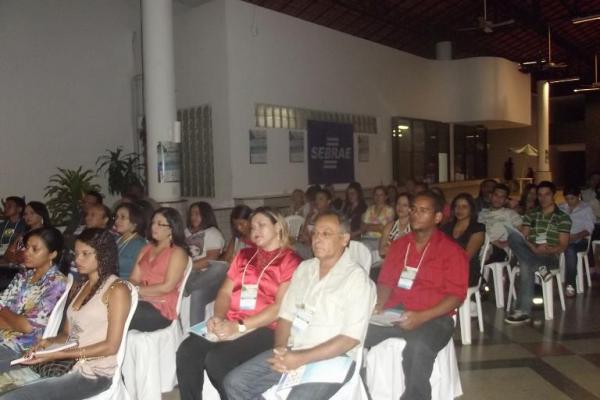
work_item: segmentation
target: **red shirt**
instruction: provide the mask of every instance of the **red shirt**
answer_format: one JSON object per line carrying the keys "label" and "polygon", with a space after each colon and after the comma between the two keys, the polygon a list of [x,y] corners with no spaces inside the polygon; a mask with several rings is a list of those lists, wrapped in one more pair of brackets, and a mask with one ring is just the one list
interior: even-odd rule
{"label": "red shirt", "polygon": [[384,307],[391,308],[401,304],[408,310],[415,311],[420,311],[428,309],[436,305],[446,296],[451,296],[461,299],[465,299],[468,282],[468,257],[464,250],[436,228],[429,241],[429,244],[410,290],[399,288],[398,283],[402,271],[407,250],[410,243],[410,251],[406,262],[408,266],[416,267],[421,259],[423,252],[417,252],[414,231],[393,242],[390,247],[378,279],[378,284],[393,289]]}
{"label": "red shirt", "polygon": [[[232,321],[245,319],[247,317],[258,313],[268,306],[275,303],[278,289],[281,284],[290,281],[295,270],[302,260],[294,251],[288,248],[275,250],[270,252],[255,248],[244,248],[237,253],[230,266],[227,276],[233,283],[233,287],[229,310],[226,315],[227,319]],[[242,283],[242,276],[247,265],[244,281],[245,284],[256,284],[263,268],[267,267],[259,283],[255,310],[240,310],[240,302]],[[277,326],[275,322],[268,327],[273,329]]]}

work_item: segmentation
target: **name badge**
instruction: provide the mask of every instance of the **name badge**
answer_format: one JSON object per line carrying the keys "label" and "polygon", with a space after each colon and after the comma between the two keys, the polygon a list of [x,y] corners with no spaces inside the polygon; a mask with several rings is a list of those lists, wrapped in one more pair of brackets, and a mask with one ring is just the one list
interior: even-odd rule
{"label": "name badge", "polygon": [[9,244],[0,244],[0,255],[2,255],[8,250]]}
{"label": "name badge", "polygon": [[258,284],[243,284],[242,287],[240,299],[240,310],[255,310],[256,306],[258,291]]}
{"label": "name badge", "polygon": [[292,330],[294,334],[301,332],[308,328],[312,319],[314,312],[304,307],[304,305],[300,305],[302,306],[297,306],[296,314],[292,323]]}
{"label": "name badge", "polygon": [[546,244],[547,242],[547,234],[545,233],[540,233],[536,236],[535,241],[535,243],[538,244]]}
{"label": "name badge", "polygon": [[418,269],[410,266],[406,266],[403,270],[398,281],[398,287],[402,289],[409,290],[412,288]]}

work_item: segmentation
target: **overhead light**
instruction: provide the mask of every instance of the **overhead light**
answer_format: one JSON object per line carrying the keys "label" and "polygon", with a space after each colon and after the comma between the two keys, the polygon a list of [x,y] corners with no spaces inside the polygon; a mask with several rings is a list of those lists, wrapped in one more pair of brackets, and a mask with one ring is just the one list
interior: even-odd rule
{"label": "overhead light", "polygon": [[558,83],[575,82],[580,80],[580,77],[569,77],[565,78],[562,78],[558,79],[548,80],[548,83],[553,84]]}
{"label": "overhead light", "polygon": [[525,61],[520,63],[520,65],[525,66],[543,64],[547,62],[547,60],[545,59],[541,59],[539,60]]}
{"label": "overhead light", "polygon": [[575,24],[577,24],[589,22],[596,20],[600,20],[600,14],[595,14],[597,15],[593,15],[582,17],[577,17],[572,19],[572,23]]}
{"label": "overhead light", "polygon": [[596,87],[580,88],[573,89],[575,90],[572,91],[577,92],[587,92],[596,91],[600,91],[600,86]]}
{"label": "overhead light", "polygon": [[408,130],[409,128],[409,126],[407,125],[399,125],[398,124],[397,129],[402,130]]}

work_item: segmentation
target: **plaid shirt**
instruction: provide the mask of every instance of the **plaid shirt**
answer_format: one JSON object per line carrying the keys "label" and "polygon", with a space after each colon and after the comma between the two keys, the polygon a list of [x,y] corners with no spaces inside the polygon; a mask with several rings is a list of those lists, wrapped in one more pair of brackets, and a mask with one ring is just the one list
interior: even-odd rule
{"label": "plaid shirt", "polygon": [[557,206],[555,206],[553,212],[547,215],[544,215],[541,208],[539,207],[532,210],[523,217],[523,226],[529,226],[530,228],[528,239],[530,242],[535,243],[537,238],[546,234],[547,245],[554,246],[559,244],[559,233],[570,233],[571,225],[572,223],[569,215],[560,210]]}

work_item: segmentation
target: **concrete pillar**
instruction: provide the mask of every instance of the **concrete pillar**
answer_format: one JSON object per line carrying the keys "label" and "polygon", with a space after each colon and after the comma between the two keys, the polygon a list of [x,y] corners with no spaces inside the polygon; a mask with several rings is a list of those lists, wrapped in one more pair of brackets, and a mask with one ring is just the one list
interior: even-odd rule
{"label": "concrete pillar", "polygon": [[160,203],[176,202],[180,200],[180,182],[158,182],[158,163],[157,146],[160,141],[173,141],[174,135],[174,124],[176,119],[173,27],[173,19],[172,0],[142,0],[143,67],[144,71],[144,100],[146,124],[147,144],[148,190],[150,196]]}
{"label": "concrete pillar", "polygon": [[536,179],[538,182],[544,180],[551,180],[552,178],[549,159],[549,108],[550,84],[546,81],[537,81],[537,125],[538,147],[538,163],[536,175]]}
{"label": "concrete pillar", "polygon": [[435,46],[436,48],[436,59],[439,60],[451,60],[452,58],[452,42],[448,41],[440,41],[442,42],[437,42]]}

